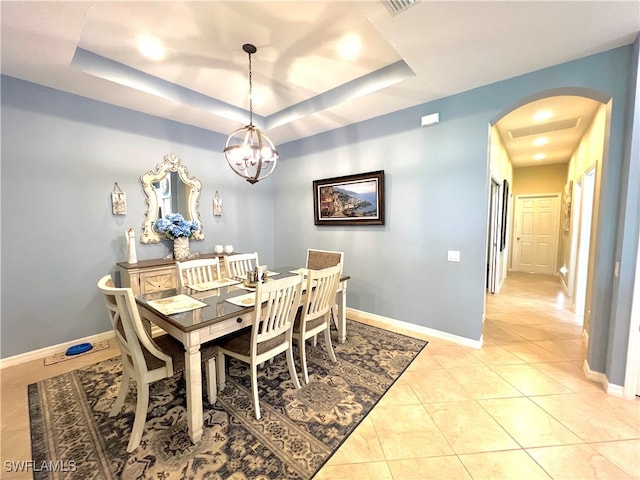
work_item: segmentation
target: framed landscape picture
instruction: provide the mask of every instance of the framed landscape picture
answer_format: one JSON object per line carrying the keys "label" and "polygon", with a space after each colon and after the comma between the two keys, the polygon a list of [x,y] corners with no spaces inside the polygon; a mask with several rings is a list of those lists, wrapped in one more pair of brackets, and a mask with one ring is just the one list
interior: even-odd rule
{"label": "framed landscape picture", "polygon": [[314,214],[314,225],[384,225],[384,170],[312,181],[313,182]]}

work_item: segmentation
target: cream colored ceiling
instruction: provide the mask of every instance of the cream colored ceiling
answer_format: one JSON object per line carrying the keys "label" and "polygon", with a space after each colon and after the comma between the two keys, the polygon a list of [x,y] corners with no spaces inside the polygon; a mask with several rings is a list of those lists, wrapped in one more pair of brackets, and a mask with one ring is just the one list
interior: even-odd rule
{"label": "cream colored ceiling", "polygon": [[[535,101],[516,109],[502,118],[496,125],[512,163],[515,168],[568,162],[578,143],[591,123],[599,105],[595,100],[574,96],[557,96]],[[550,110],[554,115],[547,120],[539,121],[534,120],[535,114],[543,110]],[[539,138],[545,138],[549,142],[545,145],[537,146],[533,143]],[[538,153],[543,153],[546,157],[540,161],[533,157]]]}
{"label": "cream colored ceiling", "polygon": [[[241,49],[243,43],[254,43],[259,49],[253,57],[254,91],[264,101],[253,104],[257,123],[268,128],[268,135],[278,144],[326,131],[633,42],[640,29],[640,3],[635,1],[527,2],[470,1],[420,2],[393,16],[381,1],[191,2],[110,2],[2,1],[1,73],[115,105],[226,134],[248,122],[247,56]],[[166,44],[167,58],[159,63],[146,60],[137,52],[135,39],[142,33],[152,34]],[[354,61],[338,60],[334,48],[345,33],[354,33],[362,37],[362,55]],[[525,158],[526,142],[506,143],[515,158]],[[589,115],[579,103],[562,105],[567,115]],[[516,128],[526,127],[527,113],[504,120]],[[554,159],[565,158],[572,141],[566,138],[556,144],[564,146]]]}

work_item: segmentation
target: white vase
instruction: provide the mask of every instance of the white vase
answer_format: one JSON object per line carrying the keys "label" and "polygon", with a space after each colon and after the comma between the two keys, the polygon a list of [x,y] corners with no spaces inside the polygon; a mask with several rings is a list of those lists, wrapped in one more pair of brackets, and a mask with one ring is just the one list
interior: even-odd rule
{"label": "white vase", "polygon": [[174,239],[174,258],[178,261],[182,261],[188,259],[190,255],[189,246],[189,237],[178,237]]}

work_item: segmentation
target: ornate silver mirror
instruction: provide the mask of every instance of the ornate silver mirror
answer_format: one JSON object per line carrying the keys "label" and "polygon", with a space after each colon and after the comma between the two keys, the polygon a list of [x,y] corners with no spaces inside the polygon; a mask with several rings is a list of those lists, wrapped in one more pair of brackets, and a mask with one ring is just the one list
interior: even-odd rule
{"label": "ornate silver mirror", "polygon": [[198,231],[194,232],[191,240],[204,240],[204,235],[199,210],[199,201],[201,190],[201,183],[196,177],[190,176],[187,168],[175,153],[171,153],[164,156],[164,161],[158,164],[155,170],[149,170],[141,176],[141,182],[146,196],[147,210],[143,225],[141,240],[142,244],[158,243],[162,237],[154,228],[156,220],[169,213],[181,213],[186,220],[195,221],[199,226]]}

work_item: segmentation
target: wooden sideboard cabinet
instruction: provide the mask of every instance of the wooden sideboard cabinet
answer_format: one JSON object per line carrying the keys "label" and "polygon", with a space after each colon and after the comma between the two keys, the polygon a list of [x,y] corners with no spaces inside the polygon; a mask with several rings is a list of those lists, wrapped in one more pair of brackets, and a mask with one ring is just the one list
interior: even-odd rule
{"label": "wooden sideboard cabinet", "polygon": [[[118,270],[120,275],[120,281],[121,287],[130,287],[135,295],[149,293],[173,288],[177,288],[177,269],[175,260],[155,259],[150,260],[144,260],[131,264],[127,262],[121,262],[117,263]],[[198,258],[213,258],[218,257],[220,260],[220,271],[226,273],[226,266],[224,261],[225,255],[212,253],[200,255]]]}

